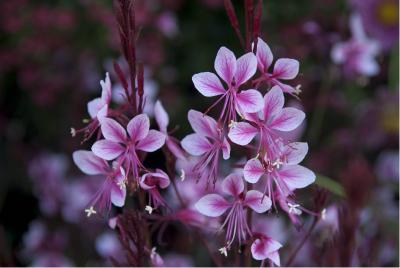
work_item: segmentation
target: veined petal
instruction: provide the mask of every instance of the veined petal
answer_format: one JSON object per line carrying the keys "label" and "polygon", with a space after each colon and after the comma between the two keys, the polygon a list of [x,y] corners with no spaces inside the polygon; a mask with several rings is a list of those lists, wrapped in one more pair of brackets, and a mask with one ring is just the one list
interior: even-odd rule
{"label": "veined petal", "polygon": [[208,139],[198,134],[190,134],[185,137],[181,142],[182,146],[188,153],[192,155],[197,156],[201,155],[211,150],[212,146]]}
{"label": "veined petal", "polygon": [[105,118],[107,117],[108,113],[108,105],[106,104],[98,111],[97,115],[97,119],[100,121]]}
{"label": "veined petal", "polygon": [[270,123],[269,127],[280,131],[290,131],[296,129],[303,121],[305,117],[305,116],[304,112],[298,109],[290,107],[286,108],[283,108],[281,113]]}
{"label": "veined petal", "polygon": [[232,173],[225,178],[222,183],[222,188],[223,192],[232,196],[236,197],[240,195],[244,190],[244,185],[242,177],[238,174],[234,173]]}
{"label": "veined petal", "polygon": [[103,106],[103,102],[99,97],[88,102],[87,106],[88,112],[91,118],[95,118],[97,115],[97,114],[102,107]]}
{"label": "veined petal", "polygon": [[263,213],[270,209],[272,204],[271,199],[260,192],[256,190],[251,190],[246,193],[245,200],[245,204],[254,210],[255,212],[259,213]]}
{"label": "veined petal", "polygon": [[286,163],[289,165],[294,165],[298,164],[303,160],[306,155],[308,151],[308,144],[304,142],[294,142],[285,146],[284,153],[283,153],[286,159]]}
{"label": "veined petal", "polygon": [[296,94],[296,89],[292,86],[281,82],[277,79],[272,79],[271,82],[273,84],[281,89],[284,93],[288,93],[294,95],[292,94]]}
{"label": "veined petal", "polygon": [[225,137],[224,138],[222,146],[222,149],[223,159],[226,160],[230,158],[230,154],[231,148],[229,143]]}
{"label": "veined petal", "polygon": [[116,121],[110,118],[102,118],[100,122],[101,126],[101,130],[104,137],[108,140],[115,142],[124,143],[126,140],[126,132],[124,128]]}
{"label": "veined petal", "polygon": [[249,144],[257,134],[259,130],[248,123],[244,122],[240,122],[231,127],[228,134],[229,139],[233,142],[239,145],[243,146]]}
{"label": "veined petal", "polygon": [[155,119],[159,127],[162,132],[166,133],[168,124],[169,124],[169,117],[167,113],[159,100],[156,101],[154,108],[154,113]]}
{"label": "veined petal", "polygon": [[204,96],[209,97],[220,95],[225,93],[226,92],[221,82],[217,76],[213,73],[209,72],[204,72],[193,75],[192,80],[196,89]]}
{"label": "veined petal", "polygon": [[277,252],[278,254],[278,250],[283,246],[280,243],[270,238],[257,238],[253,243],[251,247],[251,249],[252,255],[255,260],[264,260],[268,258],[275,262],[274,263],[278,265],[280,264],[279,259],[279,253],[278,255],[278,259],[277,259],[275,254],[271,254]]}
{"label": "veined petal", "polygon": [[78,150],[73,153],[73,160],[80,170],[86,174],[91,175],[95,175],[102,174],[106,173],[106,172],[109,167],[107,163],[104,159],[100,158],[93,154],[93,152],[89,151],[82,150]]}
{"label": "veined petal", "polygon": [[282,90],[277,86],[275,86],[271,88],[269,92],[265,94],[264,99],[264,107],[263,111],[264,115],[264,119],[267,120],[274,117],[281,112],[282,109],[284,105],[284,96]]}
{"label": "veined petal", "polygon": [[263,108],[264,104],[264,101],[262,96],[260,92],[256,90],[252,89],[248,89],[250,90],[243,90],[238,94],[236,96],[236,105],[237,103],[238,112],[243,113],[254,113],[259,111]]}
{"label": "veined petal", "polygon": [[298,165],[284,165],[278,172],[280,179],[283,180],[290,189],[291,190],[302,188],[304,188],[311,184],[315,181],[315,174],[310,170],[302,166]]}
{"label": "veined petal", "polygon": [[194,131],[199,134],[208,137],[215,139],[219,138],[218,131],[218,127],[216,121],[212,118],[200,112],[194,110],[190,110],[188,113],[188,119]]}
{"label": "veined petal", "polygon": [[139,151],[140,150],[147,152],[153,152],[157,150],[163,146],[165,142],[166,136],[166,135],[158,131],[154,130],[150,130],[145,138],[140,140],[137,144],[136,147]]}
{"label": "veined petal", "polygon": [[218,52],[215,60],[214,67],[218,75],[229,85],[230,85],[236,72],[237,67],[236,62],[236,58],[233,52],[225,47],[221,47]]}
{"label": "veined petal", "polygon": [[265,42],[260,38],[258,38],[256,56],[257,56],[258,66],[259,70],[264,73],[268,71],[268,69],[272,63],[273,59],[273,55],[270,48],[269,47],[266,42]]}
{"label": "veined petal", "polygon": [[264,169],[261,163],[258,159],[250,159],[246,164],[243,171],[245,180],[250,183],[256,183],[264,173]]}
{"label": "veined petal", "polygon": [[92,152],[97,156],[103,159],[108,160],[112,160],[116,158],[121,155],[124,151],[124,147],[121,145],[119,143],[103,139],[96,142],[92,145]]}
{"label": "veined petal", "polygon": [[231,205],[221,196],[217,194],[208,194],[200,199],[195,205],[195,208],[202,214],[211,217],[217,217],[222,215]]}
{"label": "veined petal", "polygon": [[242,56],[237,60],[237,68],[235,76],[236,84],[238,87],[248,81],[255,73],[257,69],[257,59],[256,57],[253,53],[249,52]]}
{"label": "veined petal", "polygon": [[274,66],[273,74],[279,79],[283,79],[287,80],[294,79],[297,75],[299,71],[299,63],[297,60],[285,58],[282,58],[277,60]]}
{"label": "veined petal", "polygon": [[140,114],[131,119],[127,126],[127,130],[131,140],[134,141],[139,141],[145,138],[149,133],[150,124],[148,116],[145,114]]}

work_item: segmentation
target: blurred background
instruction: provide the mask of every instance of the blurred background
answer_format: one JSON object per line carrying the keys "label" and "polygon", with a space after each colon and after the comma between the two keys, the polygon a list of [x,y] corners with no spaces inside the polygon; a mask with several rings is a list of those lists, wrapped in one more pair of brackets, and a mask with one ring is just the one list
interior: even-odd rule
{"label": "blurred background", "polygon": [[[108,227],[105,219],[84,217],[83,209],[98,185],[98,179],[84,177],[72,163],[72,151],[89,146],[71,137],[70,128],[84,127],[83,119],[88,118],[86,103],[101,93],[99,82],[108,71],[116,89],[118,82],[111,64],[115,60],[122,63],[117,29],[111,0],[15,0],[0,2],[0,265],[60,266],[77,265],[108,265],[110,255],[116,258],[123,253],[116,234]],[[265,0],[263,6],[262,37],[270,46],[276,59],[282,56],[300,60],[300,75],[292,84],[301,84],[300,100],[287,96],[287,104],[303,108],[308,118],[297,135],[299,140],[309,142],[310,150],[304,164],[318,174],[317,185],[329,191],[328,205],[329,219],[318,227],[302,250],[293,265],[358,265],[399,266],[399,233],[399,98],[398,1],[390,0],[303,0],[291,1]],[[176,135],[180,138],[192,131],[186,120],[187,111],[191,108],[203,111],[213,102],[209,98],[202,98],[191,83],[192,74],[212,69],[217,50],[222,46],[228,47],[238,55],[243,53],[226,14],[222,0],[136,0],[137,23],[141,28],[137,55],[145,67],[145,89],[150,103],[160,98],[169,113],[171,125],[179,126]],[[195,250],[176,245],[174,249],[175,255],[164,256],[165,262],[174,265],[210,265]],[[281,216],[278,223],[270,223],[275,232],[280,232],[285,246],[281,256],[289,255],[291,246],[288,238],[299,236],[296,230]],[[352,27],[351,19],[354,14],[360,14],[365,36],[360,38]],[[336,264],[332,252],[339,244],[345,249],[335,255],[349,261]],[[239,20],[243,22],[243,1],[233,1]],[[362,50],[372,42],[378,47],[373,51]]]}

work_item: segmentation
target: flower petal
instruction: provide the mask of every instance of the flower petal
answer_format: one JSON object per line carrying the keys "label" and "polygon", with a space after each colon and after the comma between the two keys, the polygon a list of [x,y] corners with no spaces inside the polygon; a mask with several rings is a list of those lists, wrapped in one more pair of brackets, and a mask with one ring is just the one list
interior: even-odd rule
{"label": "flower petal", "polygon": [[185,150],[187,152],[192,155],[197,156],[201,155],[210,150],[211,150],[212,146],[208,139],[197,134],[190,134],[185,137],[181,142],[182,146]]}
{"label": "flower petal", "polygon": [[298,165],[284,165],[278,172],[280,179],[284,181],[288,187],[292,190],[306,187],[314,182],[316,177],[314,173],[310,170],[302,166]]}
{"label": "flower petal", "polygon": [[238,87],[248,81],[255,73],[257,69],[257,59],[255,55],[250,52],[240,57],[237,61],[237,68],[235,76],[236,82],[236,86]]}
{"label": "flower petal", "polygon": [[154,113],[155,119],[159,127],[160,131],[166,133],[168,124],[169,124],[169,117],[167,113],[159,100],[156,101],[154,108]]}
{"label": "flower petal", "polygon": [[178,141],[173,140],[171,137],[167,137],[166,142],[166,144],[168,148],[171,152],[176,158],[184,160],[185,158],[185,154],[181,147],[179,146]]}
{"label": "flower petal", "polygon": [[282,58],[277,60],[274,66],[273,74],[279,79],[283,79],[287,80],[294,79],[297,75],[299,71],[299,63],[297,60],[285,58]]}
{"label": "flower petal", "polygon": [[150,130],[145,138],[139,141],[136,146],[137,149],[140,150],[147,152],[153,152],[157,150],[163,146],[165,142],[166,138],[166,135],[158,131],[154,130]]}
{"label": "flower petal", "polygon": [[279,252],[277,251],[273,251],[275,252],[271,252],[268,256],[269,259],[274,263],[276,264],[274,265],[280,266],[280,259]]}
{"label": "flower petal", "polygon": [[240,122],[230,128],[228,135],[229,139],[236,144],[243,146],[249,144],[257,134],[259,130],[248,123],[244,122]]}
{"label": "flower petal", "polygon": [[89,151],[82,150],[78,150],[73,153],[73,160],[80,170],[86,174],[91,175],[95,175],[102,174],[106,173],[106,172],[109,167],[106,161],[101,158],[100,158],[93,154],[93,152]]}
{"label": "flower petal", "polygon": [[101,126],[101,130],[103,135],[107,140],[115,142],[123,143],[125,142],[127,137],[125,129],[116,121],[110,118],[102,118],[100,122]]}
{"label": "flower petal", "polygon": [[303,160],[306,155],[308,151],[308,144],[304,142],[294,142],[285,146],[284,153],[283,153],[286,159],[286,163],[289,165],[294,165],[298,164]]}
{"label": "flower petal", "polygon": [[143,139],[149,134],[150,122],[148,116],[145,114],[140,114],[131,119],[127,126],[127,130],[130,137],[132,141],[139,141]]}
{"label": "flower petal", "polygon": [[222,151],[224,160],[226,160],[230,158],[230,154],[231,148],[229,143],[226,138],[224,138],[222,146]]}
{"label": "flower petal", "polygon": [[95,118],[97,115],[97,114],[104,104],[102,100],[100,98],[96,98],[89,102],[88,102],[87,106],[88,112],[91,118]]}
{"label": "flower petal", "polygon": [[204,72],[193,75],[192,80],[196,89],[204,96],[209,97],[220,95],[225,93],[226,92],[221,82],[217,76],[213,73],[209,72]]}
{"label": "flower petal", "polygon": [[239,174],[233,173],[229,175],[222,181],[222,188],[223,192],[232,196],[236,197],[240,195],[244,190],[244,185],[242,177]]}
{"label": "flower petal", "polygon": [[270,209],[272,204],[271,199],[267,196],[266,196],[262,193],[256,190],[251,190],[246,193],[245,200],[245,204],[254,210],[255,212],[259,213],[263,213]]}
{"label": "flower petal", "polygon": [[264,119],[267,120],[273,118],[278,114],[280,113],[284,105],[284,96],[282,90],[277,86],[273,86],[269,92],[265,94],[264,99],[264,106],[263,111]]}
{"label": "flower petal", "polygon": [[188,119],[194,131],[198,134],[215,139],[219,138],[218,131],[218,127],[216,121],[212,118],[200,112],[194,110],[190,110],[188,113]]}
{"label": "flower petal", "polygon": [[195,208],[202,214],[211,217],[217,217],[222,215],[231,205],[221,196],[217,194],[208,194],[200,199],[195,205]]}
{"label": "flower petal", "polygon": [[260,38],[258,38],[257,45],[256,58],[257,56],[258,66],[259,70],[263,73],[268,71],[268,69],[272,63],[273,59],[273,55],[270,48],[269,47],[266,42],[265,42]]}
{"label": "flower petal", "polygon": [[271,253],[278,253],[278,248],[279,250],[282,246],[280,243],[268,237],[259,238],[254,241],[251,247],[251,249],[252,255],[255,260],[263,260],[269,258],[276,264],[279,265],[279,253],[278,256],[278,262],[276,256],[276,255]]}
{"label": "flower petal", "polygon": [[103,139],[96,142],[92,145],[92,152],[97,156],[103,159],[108,160],[112,160],[116,158],[121,155],[124,151],[124,147],[119,144],[119,143]]}
{"label": "flower petal", "polygon": [[245,180],[250,183],[256,183],[264,173],[264,169],[261,163],[258,159],[250,159],[246,164],[243,171]]}
{"label": "flower petal", "polygon": [[221,47],[218,52],[215,60],[214,67],[218,75],[229,85],[230,85],[236,72],[237,67],[236,62],[236,58],[233,52],[228,49],[225,47]]}
{"label": "flower petal", "polygon": [[264,104],[264,101],[262,96],[260,92],[256,90],[252,89],[248,89],[250,90],[243,90],[238,94],[237,95],[236,101],[238,112],[242,114],[245,113],[254,113],[259,111],[263,108]]}
{"label": "flower petal", "polygon": [[156,169],[157,172],[153,173],[153,176],[157,177],[159,181],[159,187],[163,189],[167,188],[170,184],[170,180],[168,175],[162,170],[160,169]]}
{"label": "flower petal", "polygon": [[303,121],[305,117],[305,116],[304,112],[298,109],[290,107],[286,108],[283,108],[281,113],[270,123],[269,127],[280,131],[290,131],[296,129]]}
{"label": "flower petal", "polygon": [[111,194],[110,197],[111,201],[115,206],[120,207],[124,206],[125,202],[126,194],[126,189],[123,185],[125,178],[122,174],[119,174],[116,178],[116,183],[113,183],[111,190]]}
{"label": "flower petal", "polygon": [[102,91],[101,98],[104,104],[109,104],[111,100],[112,96],[112,92],[111,83],[108,71],[106,74],[105,81],[101,80],[100,82],[101,88],[102,86]]}

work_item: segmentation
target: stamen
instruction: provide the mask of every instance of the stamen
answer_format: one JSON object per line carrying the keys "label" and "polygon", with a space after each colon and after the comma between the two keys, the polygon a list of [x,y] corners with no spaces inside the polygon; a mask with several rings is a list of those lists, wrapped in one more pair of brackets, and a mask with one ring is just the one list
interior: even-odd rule
{"label": "stamen", "polygon": [[182,168],[181,170],[181,176],[180,174],[181,181],[184,181],[185,179],[185,175],[186,175],[184,170]]}
{"label": "stamen", "polygon": [[326,208],[325,208],[321,211],[321,215],[320,216],[322,220],[325,220],[326,218]]}
{"label": "stamen", "polygon": [[232,120],[231,120],[228,126],[230,129],[236,127],[238,123],[239,122],[236,122]]}
{"label": "stamen", "polygon": [[76,135],[76,130],[73,128],[71,128],[70,132],[72,137],[75,137]]}
{"label": "stamen", "polygon": [[145,212],[146,210],[149,214],[150,215],[151,215],[154,209],[155,208],[150,207],[152,206],[147,205],[145,208]]}
{"label": "stamen", "polygon": [[90,120],[86,118],[85,117],[82,121],[84,124],[85,122],[85,124],[90,122]]}
{"label": "stamen", "polygon": [[300,94],[302,92],[300,83],[299,86],[298,84],[295,88],[295,92],[293,93],[297,94]]}
{"label": "stamen", "polygon": [[219,249],[220,253],[226,257],[228,256],[227,249],[225,246]]}
{"label": "stamen", "polygon": [[299,209],[297,208],[301,206],[298,204],[291,204],[289,201],[287,204],[289,208],[289,212],[290,214],[301,215],[302,213],[303,212]]}
{"label": "stamen", "polygon": [[91,208],[85,209],[85,213],[87,213],[87,217],[89,217],[93,214],[94,214],[98,213],[94,210],[93,206],[89,207]]}

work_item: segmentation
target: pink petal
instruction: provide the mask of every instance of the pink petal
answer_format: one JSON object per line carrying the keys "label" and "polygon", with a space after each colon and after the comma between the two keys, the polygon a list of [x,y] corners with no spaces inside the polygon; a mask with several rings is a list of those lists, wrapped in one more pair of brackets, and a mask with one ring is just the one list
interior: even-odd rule
{"label": "pink petal", "polygon": [[304,142],[294,142],[285,146],[285,150],[284,153],[283,153],[286,159],[286,163],[290,165],[294,165],[298,164],[303,160],[306,155],[308,151],[308,144]]}
{"label": "pink petal", "polygon": [[216,121],[212,118],[200,112],[194,110],[190,110],[188,113],[188,119],[194,131],[198,134],[215,139],[219,138],[218,131],[218,127]]}
{"label": "pink petal", "polygon": [[272,79],[271,82],[273,84],[281,89],[284,93],[295,94],[296,94],[296,89],[293,87],[287,84],[285,84],[276,79]]}
{"label": "pink petal", "polygon": [[244,190],[244,185],[243,180],[241,176],[235,173],[233,173],[229,175],[222,181],[222,188],[223,192],[232,196],[236,197],[240,195]]}
{"label": "pink petal", "polygon": [[250,183],[256,183],[264,173],[264,169],[260,161],[256,159],[250,159],[246,164],[243,171],[245,180]]}
{"label": "pink petal", "polygon": [[184,160],[185,158],[185,154],[181,147],[179,146],[177,142],[169,137],[167,137],[166,142],[166,144],[168,148],[171,152],[176,158]]}
{"label": "pink petal", "polygon": [[237,61],[237,68],[235,76],[236,82],[237,87],[238,87],[248,81],[255,73],[257,69],[257,59],[255,55],[250,52],[240,57]]}
{"label": "pink petal", "polygon": [[251,208],[256,212],[259,213],[263,213],[267,211],[267,210],[271,208],[272,203],[270,198],[266,196],[262,193],[256,190],[251,190],[246,193],[245,200],[245,204]]}
{"label": "pink petal", "polygon": [[258,133],[258,129],[245,122],[240,122],[230,128],[228,135],[229,139],[233,142],[239,145],[243,146],[249,144],[257,134]]}
{"label": "pink petal", "polygon": [[[270,238],[259,238],[254,241],[251,247],[251,249],[252,255],[255,260],[264,260],[271,257],[274,258],[270,260],[272,260],[277,264],[276,262],[276,258],[275,253],[272,257],[271,254],[279,251],[277,250],[283,246],[278,242]],[[278,254],[278,258],[279,260],[279,256]]]}
{"label": "pink petal", "polygon": [[107,71],[105,81],[100,81],[100,84],[102,88],[102,91],[101,98],[104,104],[109,104],[111,100],[112,94],[111,82],[110,79],[109,74]]}
{"label": "pink petal", "polygon": [[200,73],[193,75],[192,80],[196,89],[204,96],[209,97],[220,95],[225,93],[226,92],[218,77],[213,73],[209,72],[202,72],[204,73]]}
{"label": "pink petal", "polygon": [[105,105],[99,110],[97,114],[97,118],[99,121],[106,117],[107,117],[108,113],[108,106],[107,104]]}
{"label": "pink petal", "polygon": [[187,152],[192,155],[197,156],[199,156],[211,150],[212,146],[208,139],[199,135],[200,134],[190,134],[185,137],[181,142],[182,146],[185,150]]}
{"label": "pink petal", "polygon": [[147,178],[152,176],[152,173],[145,173],[147,174],[143,174],[140,179],[139,184],[140,185],[142,189],[146,190],[150,190],[157,187],[156,186],[155,184],[150,184],[152,185],[147,184]]}
{"label": "pink petal", "polygon": [[112,160],[116,158],[122,154],[124,152],[125,148],[119,144],[119,143],[103,139],[98,141],[94,143],[91,149],[94,154],[99,157],[106,160]]}
{"label": "pink petal", "polygon": [[262,96],[260,92],[256,90],[252,89],[248,89],[250,90],[243,90],[238,94],[237,95],[236,102],[239,114],[240,113],[254,113],[259,111],[263,108],[264,104],[264,101]]}
{"label": "pink petal", "polygon": [[296,129],[303,121],[305,117],[305,113],[300,110],[295,108],[289,107],[287,108],[283,108],[281,113],[271,122],[269,127],[280,131],[290,131]]}
{"label": "pink petal", "polygon": [[104,104],[100,98],[96,98],[89,102],[88,102],[87,106],[88,112],[91,118],[94,118],[98,115],[97,114]]}
{"label": "pink petal", "polygon": [[156,169],[157,172],[152,174],[159,179],[159,187],[163,189],[167,188],[170,184],[170,180],[168,175],[162,170],[160,169]]}
{"label": "pink petal", "polygon": [[225,47],[221,47],[218,52],[215,60],[214,67],[218,75],[229,85],[231,85],[231,83],[236,72],[236,58],[233,52],[228,49]]}
{"label": "pink petal", "polygon": [[304,188],[311,184],[315,181],[315,174],[310,170],[302,166],[298,165],[284,165],[278,172],[280,179],[283,180],[290,189],[291,190],[302,188]]}
{"label": "pink petal", "polygon": [[217,194],[208,194],[200,199],[195,205],[195,208],[202,214],[206,216],[213,217],[217,217],[222,215],[231,205],[221,196]]}
{"label": "pink petal", "polygon": [[127,137],[125,129],[117,122],[115,120],[108,118],[104,118],[100,121],[102,133],[105,138],[106,139],[110,141],[116,142],[123,143],[125,142]]}
{"label": "pink petal", "polygon": [[155,119],[159,127],[162,132],[166,133],[168,124],[169,124],[169,117],[167,113],[159,100],[155,103],[154,109],[154,113]]}
{"label": "pink petal", "polygon": [[106,173],[106,172],[109,167],[106,161],[96,156],[90,151],[78,150],[73,153],[73,160],[80,170],[86,174],[91,175],[95,175],[102,174]]}
{"label": "pink petal", "polygon": [[281,58],[283,59],[278,59],[275,64],[273,74],[279,79],[283,79],[287,80],[294,79],[297,75],[299,71],[299,63],[297,60],[285,58]]}
{"label": "pink petal", "polygon": [[257,56],[258,66],[259,70],[264,73],[268,71],[268,69],[272,63],[273,59],[273,55],[270,48],[269,47],[261,38],[258,38],[256,56]]}
{"label": "pink petal", "polygon": [[147,135],[144,139],[140,140],[136,146],[137,149],[140,150],[147,152],[153,152],[157,150],[163,146],[165,142],[166,138],[165,134],[155,130],[150,130]]}
{"label": "pink petal", "polygon": [[226,160],[230,158],[230,154],[231,148],[229,143],[226,138],[224,138],[222,146],[223,158]]}
{"label": "pink petal", "polygon": [[277,86],[273,86],[270,90],[264,97],[264,107],[263,112],[265,121],[266,120],[268,120],[274,117],[281,112],[282,109],[284,105],[284,96],[282,90]]}
{"label": "pink petal", "polygon": [[277,251],[273,251],[275,252],[270,253],[268,257],[274,264],[275,262],[275,265],[280,266],[280,259],[279,252]]}
{"label": "pink petal", "polygon": [[125,202],[126,194],[126,188],[122,186],[122,187],[117,183],[123,183],[125,179],[125,177],[120,174],[116,177],[116,183],[114,183],[111,189],[111,193],[110,197],[111,201],[115,206],[120,207],[124,206]]}
{"label": "pink petal", "polygon": [[145,114],[140,114],[131,119],[127,126],[127,130],[130,137],[132,141],[138,141],[144,139],[149,133],[150,124],[148,116]]}

